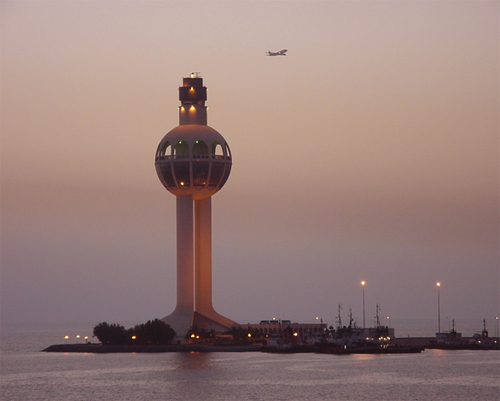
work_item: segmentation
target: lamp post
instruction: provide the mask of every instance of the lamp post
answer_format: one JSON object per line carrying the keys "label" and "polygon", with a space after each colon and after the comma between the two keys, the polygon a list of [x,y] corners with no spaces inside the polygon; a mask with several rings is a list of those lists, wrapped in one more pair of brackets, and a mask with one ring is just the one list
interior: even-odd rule
{"label": "lamp post", "polygon": [[319,319],[320,325],[319,332],[322,333],[323,333],[322,328],[323,322],[322,317],[315,316],[317,317],[315,318],[318,322]]}
{"label": "lamp post", "polygon": [[365,286],[366,282],[365,281],[361,281],[363,297],[363,329],[365,329]]}
{"label": "lamp post", "polygon": [[440,324],[440,289],[441,283],[439,282],[437,282],[436,285],[438,289],[438,333],[441,333]]}
{"label": "lamp post", "polygon": [[495,337],[498,338],[498,324],[499,318],[497,315],[495,318]]}

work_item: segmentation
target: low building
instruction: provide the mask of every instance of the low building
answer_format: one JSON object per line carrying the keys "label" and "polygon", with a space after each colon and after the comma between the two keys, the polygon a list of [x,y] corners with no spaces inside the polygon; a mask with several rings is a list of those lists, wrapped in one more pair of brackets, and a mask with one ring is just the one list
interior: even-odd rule
{"label": "low building", "polygon": [[263,320],[258,323],[249,323],[246,325],[241,325],[242,328],[246,328],[252,337],[261,338],[267,338],[273,335],[288,333],[296,338],[297,341],[307,342],[313,340],[318,340],[323,337],[327,328],[327,324],[322,322],[320,323],[299,323],[295,322],[293,323],[289,320],[283,320],[274,319],[270,320]]}

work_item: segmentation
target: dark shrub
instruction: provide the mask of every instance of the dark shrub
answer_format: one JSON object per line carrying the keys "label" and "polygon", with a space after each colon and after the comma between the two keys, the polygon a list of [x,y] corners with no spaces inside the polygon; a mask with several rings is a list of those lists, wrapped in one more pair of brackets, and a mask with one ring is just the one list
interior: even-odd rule
{"label": "dark shrub", "polygon": [[126,331],[124,327],[120,325],[116,324],[109,324],[106,322],[102,322],[104,323],[100,323],[94,327],[93,334],[102,344],[109,345],[119,345],[126,344],[128,340],[128,336]]}
{"label": "dark shrub", "polygon": [[158,319],[153,319],[144,324],[136,325],[133,330],[133,332],[136,338],[133,342],[139,344],[160,345],[165,345],[170,344],[175,336],[175,332],[169,325],[162,321]]}

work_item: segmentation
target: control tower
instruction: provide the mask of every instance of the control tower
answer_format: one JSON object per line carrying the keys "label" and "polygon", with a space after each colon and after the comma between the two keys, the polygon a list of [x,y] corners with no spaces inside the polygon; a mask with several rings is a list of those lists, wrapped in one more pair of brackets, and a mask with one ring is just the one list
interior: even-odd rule
{"label": "control tower", "polygon": [[189,77],[183,78],[183,84],[179,89],[179,125],[167,133],[161,141],[156,151],[155,162],[156,171],[160,180],[167,190],[176,196],[177,264],[177,302],[174,312],[162,319],[176,331],[178,337],[184,337],[192,326],[218,331],[225,331],[239,324],[215,312],[212,303],[212,255],[211,224],[211,197],[222,188],[229,176],[232,163],[230,149],[222,135],[207,125],[207,108],[205,104],[207,97],[207,90],[199,73],[191,73]]}

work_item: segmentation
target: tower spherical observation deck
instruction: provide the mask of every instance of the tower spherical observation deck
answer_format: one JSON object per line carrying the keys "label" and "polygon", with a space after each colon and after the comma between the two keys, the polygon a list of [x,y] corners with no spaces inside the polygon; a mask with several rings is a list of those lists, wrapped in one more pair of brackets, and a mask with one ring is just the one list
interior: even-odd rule
{"label": "tower spherical observation deck", "polygon": [[189,124],[178,126],[167,133],[158,146],[155,159],[156,170],[159,178],[168,191],[177,196],[182,195],[192,195],[194,199],[202,199],[212,195],[222,188],[229,176],[232,163],[230,149],[222,135],[212,128],[206,125]]}

